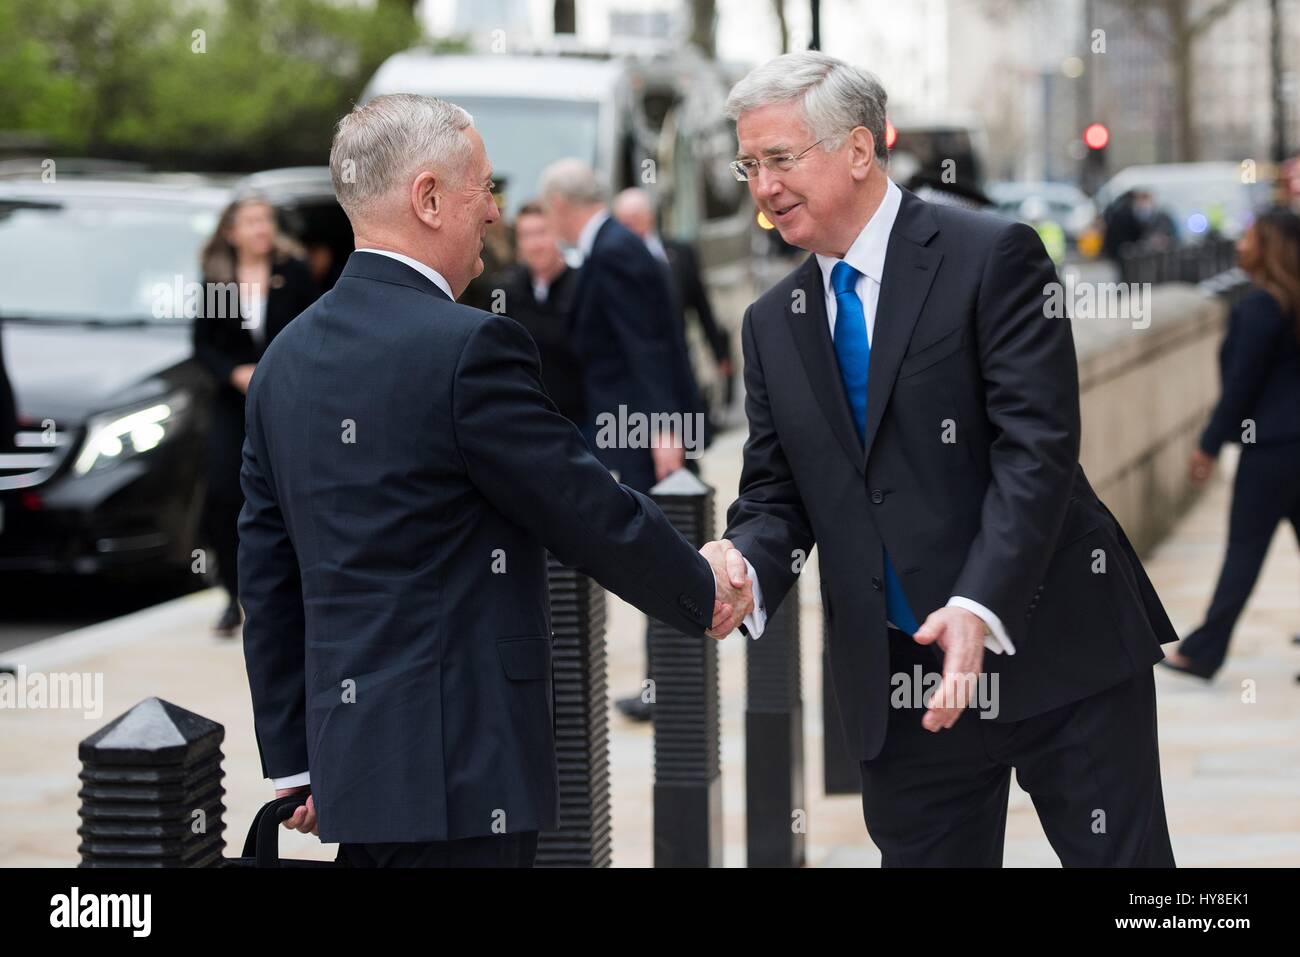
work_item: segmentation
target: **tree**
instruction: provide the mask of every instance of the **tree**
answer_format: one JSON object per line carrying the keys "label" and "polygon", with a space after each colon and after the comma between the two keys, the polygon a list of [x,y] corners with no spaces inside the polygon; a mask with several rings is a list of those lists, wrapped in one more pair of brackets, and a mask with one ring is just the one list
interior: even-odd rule
{"label": "tree", "polygon": [[[224,0],[199,0],[183,5],[164,0],[9,0],[0,7],[0,78],[7,95],[0,99],[0,129],[42,131],[58,151],[146,160],[158,166],[237,170],[324,162],[337,118],[349,109],[382,59],[420,40],[409,3],[345,4],[329,0]],[[11,31],[7,18],[22,27]]]}
{"label": "tree", "polygon": [[1193,161],[1198,155],[1197,135],[1192,117],[1192,81],[1195,44],[1212,26],[1238,4],[1240,0],[1219,0],[1198,14],[1193,13],[1187,0],[1102,0],[1130,16],[1135,26],[1162,46],[1172,65],[1174,90],[1177,160]]}

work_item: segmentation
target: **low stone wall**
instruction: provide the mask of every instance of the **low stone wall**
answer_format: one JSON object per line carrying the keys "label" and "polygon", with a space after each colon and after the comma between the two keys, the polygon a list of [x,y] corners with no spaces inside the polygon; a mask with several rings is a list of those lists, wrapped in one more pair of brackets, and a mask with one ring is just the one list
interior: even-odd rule
{"label": "low stone wall", "polygon": [[1227,309],[1225,301],[1188,284],[1168,284],[1151,289],[1149,327],[1129,320],[1073,319],[1079,363],[1082,427],[1081,461],[1093,487],[1121,523],[1136,548],[1143,553],[1159,542],[1195,497],[1187,476],[1187,461],[1220,393],[1217,360]]}

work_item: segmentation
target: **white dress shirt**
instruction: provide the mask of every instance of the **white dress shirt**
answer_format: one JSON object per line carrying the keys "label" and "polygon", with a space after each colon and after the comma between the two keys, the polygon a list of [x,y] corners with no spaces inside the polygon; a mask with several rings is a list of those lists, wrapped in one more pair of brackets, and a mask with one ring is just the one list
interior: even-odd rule
{"label": "white dress shirt", "polygon": [[[885,194],[879,206],[846,253],[842,261],[848,262],[859,274],[855,290],[862,304],[869,346],[873,339],[877,308],[888,242],[902,199],[901,190],[892,180],[888,180]],[[995,653],[1015,654],[1015,649],[999,617],[980,603],[965,597],[952,596],[947,606],[962,608],[973,613],[983,620],[991,633],[985,636],[985,647]],[[742,621],[751,638],[759,638],[766,624],[766,611],[762,601],[760,585],[752,565],[746,560],[748,575],[753,584],[754,611]],[[836,298],[831,287],[831,272],[840,259],[819,254],[816,258],[822,273],[826,310],[832,341],[838,312]]]}
{"label": "white dress shirt", "polygon": [[405,255],[393,251],[370,248],[360,248],[355,252],[364,252],[388,257],[403,263],[419,272],[440,288],[454,302],[455,298],[447,281],[442,275],[426,264]]}
{"label": "white dress shirt", "polygon": [[[355,251],[385,256],[405,264],[423,275],[436,285],[451,299],[455,299],[445,278],[439,273],[427,265],[412,258],[392,251],[369,248],[362,248]],[[301,786],[310,784],[310,774],[308,770],[286,777],[273,779],[273,785],[277,790]]]}
{"label": "white dress shirt", "polygon": [[587,222],[581,229],[577,242],[577,247],[584,260],[590,257],[597,233],[610,216],[608,208],[600,208]]}

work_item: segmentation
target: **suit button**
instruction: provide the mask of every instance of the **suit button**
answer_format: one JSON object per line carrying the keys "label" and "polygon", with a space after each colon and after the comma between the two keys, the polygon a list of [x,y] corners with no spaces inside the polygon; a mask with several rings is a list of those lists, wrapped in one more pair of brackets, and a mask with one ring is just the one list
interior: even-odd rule
{"label": "suit button", "polygon": [[879,591],[882,589],[882,582],[880,578],[873,576],[871,580],[871,585],[874,590]]}
{"label": "suit button", "polygon": [[875,504],[879,504],[883,502],[884,496],[882,490],[876,489],[871,491],[870,496],[871,501]]}

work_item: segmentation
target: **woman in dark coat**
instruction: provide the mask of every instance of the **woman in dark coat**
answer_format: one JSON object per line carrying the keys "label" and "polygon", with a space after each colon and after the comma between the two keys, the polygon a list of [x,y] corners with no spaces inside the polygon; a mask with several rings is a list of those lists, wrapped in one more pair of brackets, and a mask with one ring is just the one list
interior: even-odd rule
{"label": "woman in dark coat", "polygon": [[237,584],[237,519],[244,500],[239,482],[243,440],[245,395],[256,363],[275,336],[320,295],[308,269],[292,243],[277,231],[274,210],[265,199],[252,194],[237,198],[224,211],[203,253],[204,307],[195,321],[193,335],[195,355],[215,380],[206,453],[207,494],[204,512],[204,532],[216,558],[218,578],[231,599],[214,629],[219,636],[231,636],[242,623]]}
{"label": "woman in dark coat", "polygon": [[1233,489],[1227,552],[1207,618],[1161,663],[1174,670],[1209,680],[1224,662],[1233,629],[1251,593],[1278,523],[1287,520],[1300,541],[1300,217],[1281,209],[1261,214],[1238,245],[1239,264],[1254,286],[1233,309],[1221,354],[1222,394],[1189,465],[1193,482],[1199,486],[1207,480],[1224,442],[1239,442],[1242,448]]}

